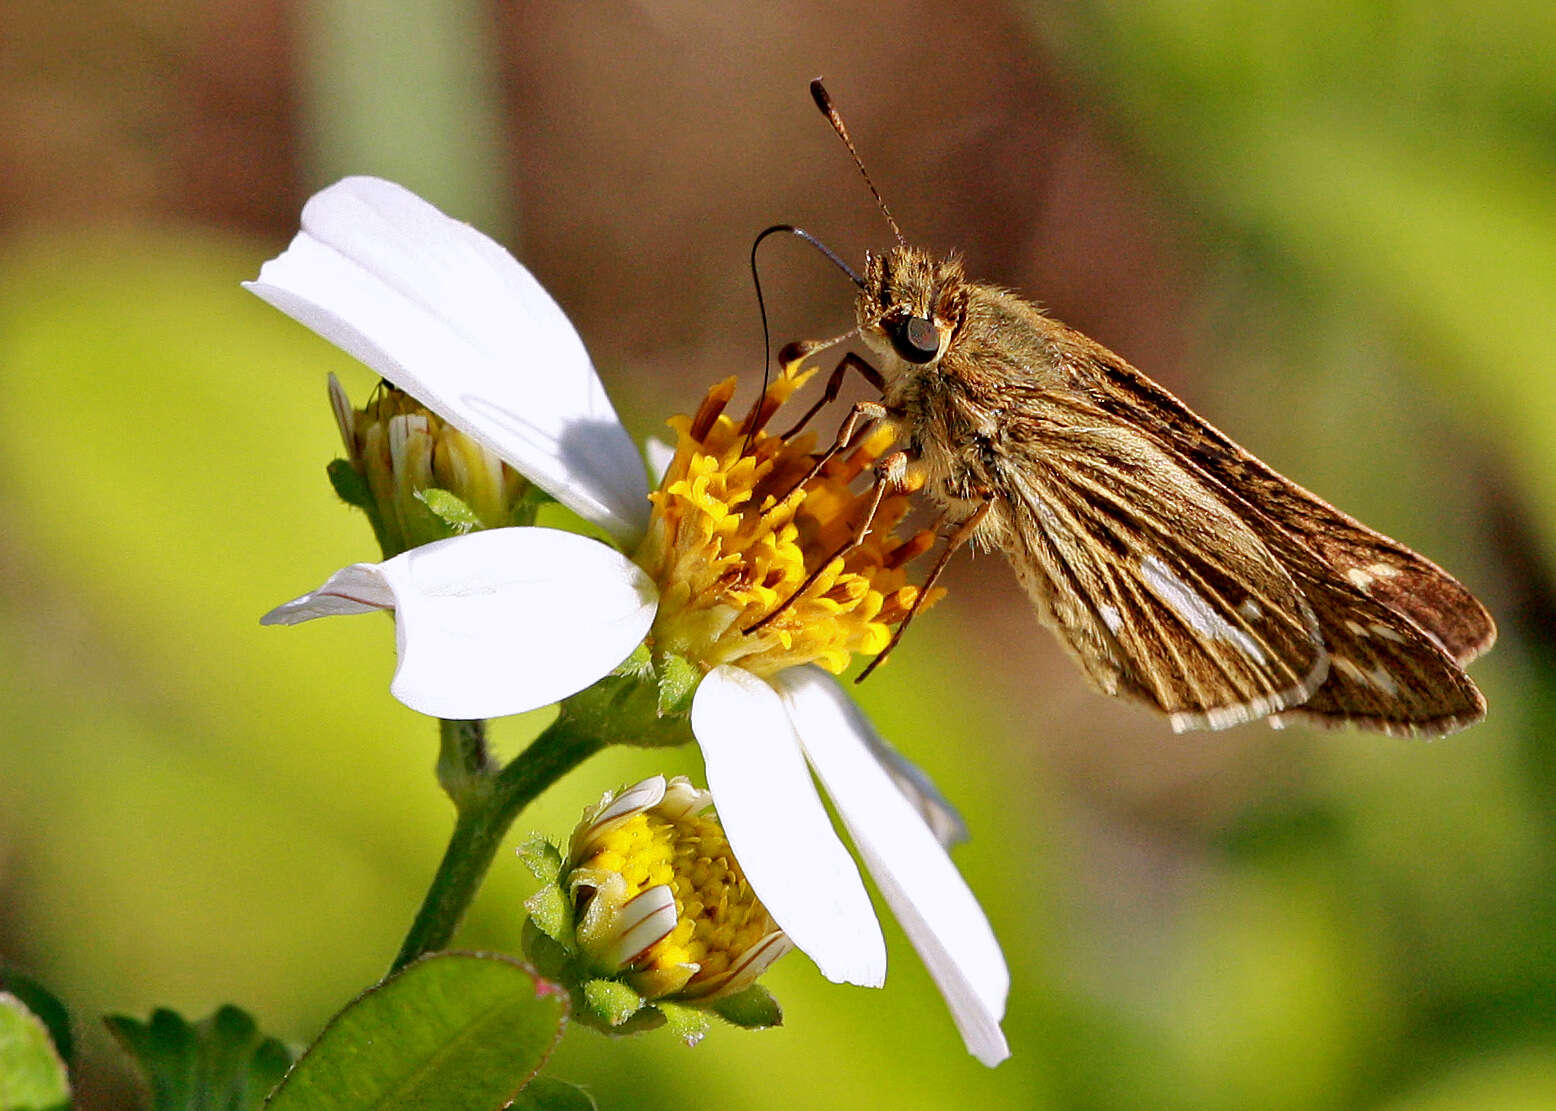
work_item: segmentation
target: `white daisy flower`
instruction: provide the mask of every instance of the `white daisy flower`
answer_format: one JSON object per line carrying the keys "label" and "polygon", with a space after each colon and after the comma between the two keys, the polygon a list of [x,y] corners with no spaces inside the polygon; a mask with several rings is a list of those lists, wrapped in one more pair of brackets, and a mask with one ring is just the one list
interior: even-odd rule
{"label": "white daisy flower", "polygon": [[[991,1066],[1009,1055],[1000,1025],[1010,980],[986,918],[944,849],[960,828],[955,812],[880,738],[831,677],[856,652],[880,652],[915,598],[902,566],[930,544],[926,533],[899,543],[889,532],[906,508],[892,497],[864,545],[826,567],[798,599],[788,600],[851,532],[860,501],[847,484],[889,446],[879,435],[833,463],[801,492],[788,490],[808,469],[810,444],[767,433],[764,424],[806,375],[785,373],[743,422],[724,415],[733,382],[715,386],[695,416],[675,421],[679,441],[660,488],[650,496],[642,458],[613,410],[574,328],[550,296],[503,248],[398,186],[372,178],[349,178],[314,196],[304,209],[301,233],[247,288],[355,356],[615,539],[631,557],[588,538],[544,528],[496,528],[429,544],[377,564],[355,564],[263,618],[270,624],[390,608],[396,613],[398,664],[391,693],[414,709],[443,718],[485,718],[521,712],[566,698],[611,672],[645,640],[656,664],[674,659],[700,673],[689,715],[726,837],[757,894],[787,936],[833,981],[880,986],[886,963],[883,938],[857,868],[833,828],[810,777],[820,778],[875,881],[940,987],[971,1053]],[[743,631],[787,602],[780,615],[752,636]]]}

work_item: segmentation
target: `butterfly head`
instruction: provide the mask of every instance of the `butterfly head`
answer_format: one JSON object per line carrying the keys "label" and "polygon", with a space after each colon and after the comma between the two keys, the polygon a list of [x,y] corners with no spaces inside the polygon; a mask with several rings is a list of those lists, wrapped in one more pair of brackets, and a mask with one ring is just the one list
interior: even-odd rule
{"label": "butterfly head", "polygon": [[861,331],[866,340],[883,355],[893,355],[909,368],[934,365],[944,356],[965,316],[968,287],[959,258],[939,258],[917,248],[898,246],[883,254],[867,254],[864,278],[856,306]]}

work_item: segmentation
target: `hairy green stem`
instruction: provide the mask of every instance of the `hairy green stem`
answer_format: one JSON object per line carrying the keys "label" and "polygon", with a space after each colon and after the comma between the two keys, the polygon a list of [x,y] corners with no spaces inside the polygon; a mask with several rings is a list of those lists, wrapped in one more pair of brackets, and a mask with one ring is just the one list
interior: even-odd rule
{"label": "hairy green stem", "polygon": [[583,728],[565,711],[507,766],[497,771],[486,750],[483,722],[445,721],[441,723],[442,747],[438,767],[439,777],[454,799],[458,812],[453,832],[435,876],[390,971],[397,971],[422,955],[446,947],[475,896],[508,829],[525,806],[568,771],[605,745],[597,730]]}
{"label": "hairy green stem", "polygon": [[490,789],[490,781],[495,772],[486,740],[486,721],[481,719],[463,720],[442,719],[440,723],[440,752],[436,770],[438,781],[463,814],[480,794]]}

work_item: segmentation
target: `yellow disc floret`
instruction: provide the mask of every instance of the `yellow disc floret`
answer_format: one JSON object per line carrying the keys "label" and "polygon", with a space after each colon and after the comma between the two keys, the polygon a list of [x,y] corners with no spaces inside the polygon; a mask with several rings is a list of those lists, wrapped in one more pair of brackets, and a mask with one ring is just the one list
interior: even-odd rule
{"label": "yellow disc floret", "polygon": [[838,558],[867,517],[873,495],[856,480],[892,447],[895,429],[878,427],[807,480],[815,460],[814,435],[779,436],[764,429],[774,413],[813,372],[786,368],[745,420],[736,421],[723,413],[734,392],[733,378],[712,388],[695,416],[673,418],[677,450],[658,490],[650,495],[654,505],[649,534],[635,559],[660,584],[660,606],[651,637],[652,648],[696,660],[706,668],[733,663],[763,677],[810,661],[838,674],[856,652],[877,654],[889,644],[892,626],[911,612],[918,590],[908,583],[904,565],[931,545],[934,534],[926,529],[903,542],[892,531],[909,509],[908,494],[896,491],[885,496],[863,541]]}
{"label": "yellow disc floret", "polygon": [[657,781],[647,781],[609,800],[575,832],[567,885],[580,913],[580,942],[592,952],[601,969],[627,982],[648,1001],[671,995],[683,1000],[711,999],[745,987],[791,945],[756,897],[733,856],[717,818],[703,812],[712,799],[677,776],[641,801],[658,798],[652,805],[622,805]]}

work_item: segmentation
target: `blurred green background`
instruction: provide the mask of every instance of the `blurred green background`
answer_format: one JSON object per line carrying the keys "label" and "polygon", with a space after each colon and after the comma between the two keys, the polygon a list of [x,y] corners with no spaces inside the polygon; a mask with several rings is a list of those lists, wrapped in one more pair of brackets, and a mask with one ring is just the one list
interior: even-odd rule
{"label": "blurred green background", "polygon": [[[231,1000],[299,1043],[387,967],[441,851],[451,812],[431,777],[436,729],[387,697],[393,630],[379,618],[261,630],[258,614],[374,550],[367,525],[332,499],[322,468],[338,449],[322,383],[333,369],[362,397],[372,377],[237,287],[290,238],[306,195],[348,171],[390,175],[503,239],[550,286],[578,324],[629,426],[642,436],[730,372],[754,390],[761,339],[745,259],[753,233],[776,220],[800,222],[852,259],[889,241],[878,213],[804,90],[821,73],[910,239],[966,253],[972,274],[1017,288],[1126,356],[1287,474],[1452,569],[1491,605],[1503,636],[1475,673],[1492,705],[1485,725],[1435,743],[1250,727],[1177,737],[1147,713],[1091,695],[994,557],[959,558],[943,602],[859,694],[879,723],[964,808],[975,837],[957,855],[1010,955],[1012,1060],[990,1072],[966,1056],[933,987],[894,926],[885,991],[831,987],[799,956],[770,976],[788,1025],[761,1035],[720,1030],[693,1051],[660,1034],[618,1043],[574,1029],[550,1067],[614,1108],[849,1106],[1447,1111],[1556,1107],[1556,670],[1556,388],[1556,7],[1504,1],[944,3],[439,3],[20,3],[0,12],[0,703],[0,959],[28,970],[67,999],[83,1036],[82,1107],[127,1106],[133,1092],[94,1016],[171,1005],[196,1018]],[[777,337],[834,335],[852,320],[848,286],[804,250],[773,247],[764,275]],[[699,773],[691,751],[597,756],[518,823],[560,837],[600,791],[656,770]],[[516,950],[526,874],[504,853],[459,943]],[[536,727],[519,719],[499,729],[510,752]]]}

